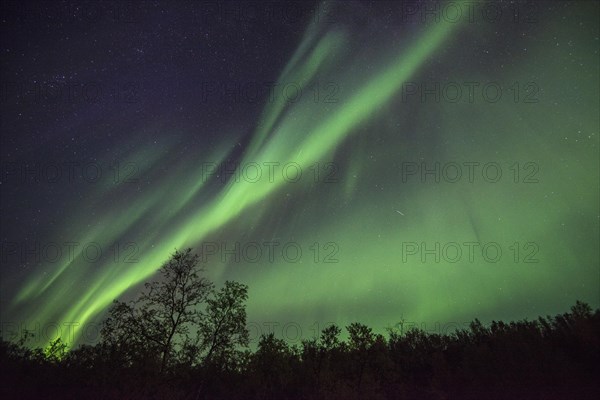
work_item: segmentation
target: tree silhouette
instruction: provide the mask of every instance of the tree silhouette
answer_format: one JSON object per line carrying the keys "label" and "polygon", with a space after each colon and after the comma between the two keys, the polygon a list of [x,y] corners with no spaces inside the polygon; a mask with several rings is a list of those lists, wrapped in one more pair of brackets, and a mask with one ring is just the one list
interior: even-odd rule
{"label": "tree silhouette", "polygon": [[251,368],[252,369],[256,392],[259,398],[272,399],[281,398],[286,392],[291,391],[291,378],[293,365],[294,353],[284,340],[276,338],[273,332],[260,337],[257,349],[252,359]]}
{"label": "tree silhouette", "polygon": [[249,343],[249,334],[246,324],[246,317],[245,302],[247,298],[247,286],[233,281],[226,281],[224,287],[217,292],[213,291],[207,301],[205,317],[200,321],[195,342],[186,346],[188,361],[200,358],[205,373],[200,377],[198,384],[197,399],[201,398],[204,394],[203,389],[206,384],[207,373],[225,369],[235,369],[242,356],[241,347],[247,347]]}
{"label": "tree silhouette", "polygon": [[233,281],[226,281],[224,287],[214,294],[207,300],[206,317],[200,322],[200,331],[204,340],[202,348],[207,353],[202,360],[206,363],[218,360],[221,365],[226,365],[235,355],[235,351],[239,346],[246,347],[249,343],[249,333],[246,327],[246,317],[245,302],[248,296],[247,291],[247,286]]}
{"label": "tree silhouette", "polygon": [[353,363],[356,367],[355,373],[357,390],[360,392],[365,369],[370,359],[371,353],[371,349],[377,337],[373,334],[372,329],[365,325],[358,323],[353,323],[346,327],[349,334],[349,349],[353,357]]}
{"label": "tree silhouette", "polygon": [[567,313],[513,322],[492,321],[486,324],[476,319],[467,328],[444,334],[427,332],[414,327],[405,331],[403,323],[388,330],[387,338],[361,323],[347,325],[348,338],[340,339],[341,329],[335,325],[328,326],[317,336],[292,346],[272,333],[260,337],[256,351],[241,351],[249,343],[245,306],[248,295],[247,285],[229,281],[219,290],[199,274],[196,257],[189,250],[175,253],[161,269],[160,280],[148,284],[138,298],[130,303],[115,301],[102,329],[102,341],[66,351],[66,346],[59,337],[45,348],[28,348],[31,332],[23,331],[16,343],[0,340],[0,398],[24,398],[149,399],[239,399],[356,400],[365,398],[387,400],[424,399],[500,399],[533,398],[555,399],[596,398],[600,395],[600,311],[578,301]]}
{"label": "tree silhouette", "polygon": [[161,280],[144,284],[146,290],[130,305],[116,300],[109,311],[109,316],[102,329],[103,340],[119,347],[133,348],[138,353],[150,353],[157,352],[160,356],[159,372],[164,372],[171,358],[190,341],[190,330],[201,325],[206,317],[201,306],[207,299],[213,288],[212,283],[199,275],[198,257],[188,249],[182,252],[176,251],[160,270]]}

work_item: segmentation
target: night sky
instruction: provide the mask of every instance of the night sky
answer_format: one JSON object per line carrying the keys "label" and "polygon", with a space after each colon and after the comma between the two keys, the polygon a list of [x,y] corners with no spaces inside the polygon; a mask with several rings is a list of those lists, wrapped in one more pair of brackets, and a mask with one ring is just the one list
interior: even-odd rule
{"label": "night sky", "polygon": [[113,298],[132,299],[176,249],[191,247],[200,254],[206,275],[219,286],[227,279],[249,284],[248,319],[251,337],[271,331],[293,343],[329,323],[364,322],[378,332],[402,320],[435,332],[455,327],[477,317],[484,321],[517,319],[564,312],[578,299],[600,307],[599,250],[599,2],[427,2],[305,2],[279,3],[153,2],[7,2],[1,6],[1,68],[0,307],[3,336],[25,328],[37,331],[41,343],[60,335],[70,343],[95,342],[98,326]]}

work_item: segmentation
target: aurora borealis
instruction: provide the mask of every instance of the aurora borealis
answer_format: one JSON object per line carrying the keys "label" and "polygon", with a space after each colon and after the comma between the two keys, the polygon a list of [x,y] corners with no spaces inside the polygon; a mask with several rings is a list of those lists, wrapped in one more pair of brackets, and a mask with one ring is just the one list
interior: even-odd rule
{"label": "aurora borealis", "polygon": [[[295,18],[283,18],[272,3],[265,3],[266,14],[233,2],[228,10],[206,3],[134,3],[131,21],[110,7],[92,20],[57,11],[47,17],[9,3],[3,11],[2,60],[1,313],[3,335],[26,326],[48,341],[56,331],[78,343],[95,340],[95,327],[114,298],[132,298],[175,249],[190,247],[202,254],[206,274],[218,283],[230,279],[249,284],[248,318],[252,337],[269,329],[291,341],[311,336],[316,325],[361,321],[380,331],[402,319],[433,330],[471,320],[514,319],[559,313],[579,299],[599,307],[599,67],[598,2],[510,3],[493,3],[503,14],[494,18],[484,12],[487,2],[426,3],[392,2],[297,3]],[[64,88],[85,88],[75,96]]]}

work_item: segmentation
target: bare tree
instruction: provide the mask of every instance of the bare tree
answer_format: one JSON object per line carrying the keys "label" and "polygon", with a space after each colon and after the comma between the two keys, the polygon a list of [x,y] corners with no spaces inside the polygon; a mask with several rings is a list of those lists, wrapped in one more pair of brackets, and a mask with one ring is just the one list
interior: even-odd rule
{"label": "bare tree", "polygon": [[227,281],[221,290],[213,294],[207,301],[206,316],[201,323],[201,331],[204,342],[203,348],[206,352],[204,359],[205,362],[210,362],[217,358],[222,363],[227,361],[233,351],[239,346],[247,347],[249,340],[249,333],[246,326],[246,317],[245,302],[248,296],[247,292],[248,286],[232,281]]}
{"label": "bare tree", "polygon": [[160,357],[160,372],[164,371],[176,348],[189,341],[189,331],[195,327],[202,326],[205,314],[202,310],[202,305],[207,299],[214,287],[206,278],[199,276],[198,256],[192,253],[190,248],[182,252],[176,251],[171,258],[160,268],[161,280],[144,284],[146,289],[131,305],[116,300],[109,312],[109,317],[104,325],[102,333],[105,340],[114,343],[122,343],[126,346],[136,345],[136,348],[149,348],[158,350]]}

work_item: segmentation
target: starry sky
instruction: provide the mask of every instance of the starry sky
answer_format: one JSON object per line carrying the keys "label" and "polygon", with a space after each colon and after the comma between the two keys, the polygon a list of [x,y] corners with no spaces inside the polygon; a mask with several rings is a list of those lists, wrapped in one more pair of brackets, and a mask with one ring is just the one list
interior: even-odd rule
{"label": "starry sky", "polygon": [[292,342],[307,338],[326,323],[364,322],[379,332],[402,320],[438,333],[471,320],[517,319],[564,312],[578,299],[600,307],[599,249],[599,6],[597,2],[289,2],[105,2],[7,2],[2,5],[1,34],[0,318],[4,336],[23,329],[35,330],[40,344],[60,335],[71,344],[97,341],[97,327],[113,299],[131,300],[175,250],[191,246],[200,256],[205,275],[219,285],[232,279],[249,285],[248,320],[252,338],[271,332]]}

